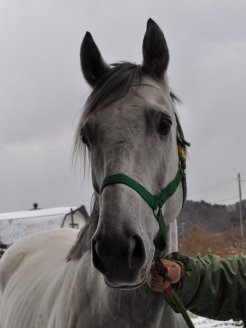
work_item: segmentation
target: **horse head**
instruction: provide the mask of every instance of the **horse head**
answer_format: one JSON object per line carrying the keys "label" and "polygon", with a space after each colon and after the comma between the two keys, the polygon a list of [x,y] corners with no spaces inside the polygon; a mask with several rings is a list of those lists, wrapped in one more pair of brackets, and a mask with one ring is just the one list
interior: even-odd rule
{"label": "horse head", "polygon": [[[93,185],[97,195],[96,204],[99,214],[98,223],[91,242],[93,264],[104,276],[106,283],[110,286],[116,288],[135,288],[145,282],[155,251],[155,242],[159,233],[159,225],[156,219],[155,211],[134,188],[118,181],[101,186],[106,178],[121,174],[142,186],[153,195],[160,193],[175,177],[180,165],[177,144],[177,119],[166,73],[169,60],[169,54],[167,44],[163,33],[159,27],[153,20],[149,19],[143,42],[143,65],[137,65],[126,62],[110,65],[105,62],[90,33],[86,33],[81,46],[81,67],[85,78],[93,89],[86,106],[78,128],[77,139],[85,145],[88,151],[91,164]],[[182,206],[183,197],[182,184],[179,184],[172,195],[161,208],[167,224],[176,218]]]}

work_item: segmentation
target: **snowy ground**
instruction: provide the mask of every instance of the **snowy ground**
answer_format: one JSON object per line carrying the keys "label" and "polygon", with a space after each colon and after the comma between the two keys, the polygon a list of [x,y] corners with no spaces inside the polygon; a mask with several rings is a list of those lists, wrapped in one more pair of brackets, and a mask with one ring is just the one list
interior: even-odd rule
{"label": "snowy ground", "polygon": [[241,322],[226,321],[226,322],[221,321],[217,321],[211,320],[205,318],[199,317],[195,317],[197,318],[192,318],[192,320],[196,328],[218,328],[228,328],[239,327],[243,327],[243,323]]}

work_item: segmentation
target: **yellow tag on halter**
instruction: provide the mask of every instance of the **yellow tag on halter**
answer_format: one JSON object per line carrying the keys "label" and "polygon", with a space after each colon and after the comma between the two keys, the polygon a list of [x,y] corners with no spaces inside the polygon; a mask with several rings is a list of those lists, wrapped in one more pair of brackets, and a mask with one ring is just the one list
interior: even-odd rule
{"label": "yellow tag on halter", "polygon": [[186,154],[184,149],[179,143],[178,146],[178,152],[179,158],[186,160]]}

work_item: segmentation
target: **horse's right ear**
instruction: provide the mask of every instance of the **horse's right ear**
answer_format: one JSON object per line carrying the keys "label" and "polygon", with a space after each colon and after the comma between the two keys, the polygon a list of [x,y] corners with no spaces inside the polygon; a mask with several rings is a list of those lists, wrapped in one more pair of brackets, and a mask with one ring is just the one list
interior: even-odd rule
{"label": "horse's right ear", "polygon": [[94,87],[97,82],[110,68],[103,59],[99,50],[93,39],[91,34],[87,31],[83,40],[80,51],[80,58],[82,71],[85,78],[88,83],[93,87]]}
{"label": "horse's right ear", "polygon": [[148,74],[155,78],[163,78],[164,75],[167,69],[168,64],[169,60],[169,53],[166,41],[163,33],[159,26],[150,18],[147,23],[147,29],[144,37],[143,44],[143,71]]}

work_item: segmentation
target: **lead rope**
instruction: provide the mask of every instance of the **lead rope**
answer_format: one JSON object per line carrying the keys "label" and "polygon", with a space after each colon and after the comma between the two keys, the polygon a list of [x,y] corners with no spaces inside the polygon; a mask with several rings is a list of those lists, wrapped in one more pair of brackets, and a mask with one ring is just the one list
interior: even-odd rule
{"label": "lead rope", "polygon": [[193,323],[184,306],[179,296],[173,291],[169,293],[172,297],[174,301],[179,309],[182,316],[186,323],[189,328],[195,328],[194,324]]}
{"label": "lead rope", "polygon": [[[167,291],[172,299],[173,302],[179,310],[188,327],[191,328],[195,328],[195,327],[186,310],[179,296],[175,292],[171,286]],[[160,255],[158,253],[158,255],[154,257],[155,267],[159,274],[164,278],[165,278],[166,274],[166,270],[162,263],[160,259]]]}

